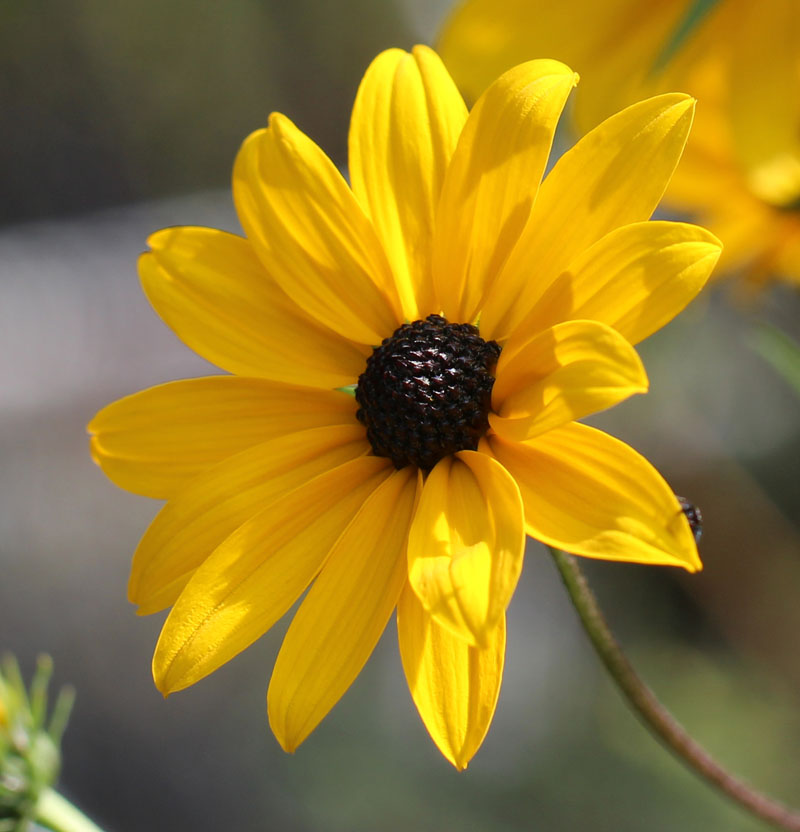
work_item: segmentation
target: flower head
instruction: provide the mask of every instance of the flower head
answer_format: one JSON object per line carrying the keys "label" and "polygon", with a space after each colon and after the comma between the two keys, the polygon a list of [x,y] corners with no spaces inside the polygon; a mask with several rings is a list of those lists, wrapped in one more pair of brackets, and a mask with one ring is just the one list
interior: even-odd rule
{"label": "flower head", "polygon": [[456,80],[470,96],[477,96],[500,71],[532,56],[547,54],[568,62],[587,79],[576,102],[575,115],[579,130],[587,130],[615,111],[646,96],[681,88],[699,101],[697,117],[684,159],[664,198],[667,206],[699,216],[726,244],[719,272],[737,271],[756,283],[776,276],[800,285],[800,8],[794,0],[693,0],[662,0],[654,5],[637,0],[616,0],[612,4],[581,0],[556,4],[538,0],[469,0],[460,4],[445,24],[440,43],[441,52]]}
{"label": "flower head", "polygon": [[110,404],[90,424],[93,457],[112,480],[128,490],[169,500],[147,531],[134,556],[128,595],[144,614],[172,606],[153,657],[154,680],[165,694],[194,684],[256,640],[308,590],[288,630],[267,693],[270,724],[284,748],[292,751],[310,734],[359,673],[396,608],[402,661],[414,701],[434,741],[453,765],[464,768],[487,732],[499,693],[505,646],[505,613],[521,570],[526,535],[584,556],[700,568],[693,535],[675,495],[648,462],[620,441],[575,420],[647,389],[647,379],[633,345],[673,318],[702,287],[720,252],[717,239],[695,225],[648,221],[681,154],[692,119],[693,100],[676,93],[630,106],[583,138],[541,182],[559,115],[577,78],[563,63],[538,59],[512,69],[491,85],[470,113],[435,52],[384,51],[369,67],[357,95],[350,128],[350,186],[315,144],[282,114],[245,140],[234,167],[234,199],[246,237],[203,228],[170,229],[153,234],[139,267],[144,290],[160,315],[190,347],[232,375],[171,382]]}

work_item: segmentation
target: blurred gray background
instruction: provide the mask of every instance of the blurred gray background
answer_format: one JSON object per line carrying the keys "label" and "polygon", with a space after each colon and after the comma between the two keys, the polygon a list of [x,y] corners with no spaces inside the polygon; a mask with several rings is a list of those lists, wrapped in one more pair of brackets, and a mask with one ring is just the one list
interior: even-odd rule
{"label": "blurred gray background", "polygon": [[[56,682],[77,685],[78,701],[64,744],[63,791],[110,832],[141,830],[375,830],[700,831],[764,829],[694,779],[649,737],[622,703],[593,656],[544,549],[532,544],[512,607],[504,687],[491,733],[467,772],[458,775],[439,755],[414,711],[400,667],[393,624],[350,692],[294,756],[284,755],[266,727],[265,691],[286,622],[207,680],[164,701],[150,681],[150,659],[163,616],[138,619],[124,597],[130,557],[158,504],[117,490],[90,462],[84,426],[98,408],[120,396],[162,381],[214,371],[180,344],[152,312],[139,289],[134,262],[149,232],[174,223],[238,228],[227,189],[232,161],[240,141],[275,109],[284,111],[342,165],[351,103],[363,69],[380,48],[432,41],[447,2],[371,0],[201,3],[0,0],[0,183],[0,649],[16,652],[28,676],[42,650],[56,659]],[[800,580],[799,401],[747,345],[756,321],[771,321],[800,337],[798,295],[782,287],[745,306],[723,287],[709,292],[669,327],[641,346],[653,390],[593,421],[646,453],[678,491],[700,505],[705,517],[704,572],[695,577],[664,569],[589,563],[586,568],[615,629],[641,671],[679,718],[715,755],[753,782],[797,804],[800,760]]]}

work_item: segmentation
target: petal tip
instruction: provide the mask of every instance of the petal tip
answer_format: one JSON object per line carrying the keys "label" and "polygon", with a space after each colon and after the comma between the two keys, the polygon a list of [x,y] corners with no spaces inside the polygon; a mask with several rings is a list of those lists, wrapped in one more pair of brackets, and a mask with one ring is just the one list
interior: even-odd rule
{"label": "petal tip", "polygon": [[284,752],[293,755],[301,743],[289,741],[289,739],[277,733],[273,727],[273,734],[275,735],[276,739]]}
{"label": "petal tip", "polygon": [[709,260],[713,258],[714,264],[718,261],[724,249],[724,244],[717,238],[709,232],[709,239],[704,246],[705,253],[701,256],[700,260]]}
{"label": "petal tip", "polygon": [[164,676],[160,673],[159,673],[154,664],[153,669],[153,678],[156,688],[162,695],[166,699],[174,690],[167,685]]}
{"label": "petal tip", "polygon": [[542,68],[547,67],[547,74],[554,75],[561,75],[574,78],[576,74],[572,68],[565,63],[556,59],[542,58],[538,58],[527,62],[526,65],[538,69],[538,74],[542,74]]}
{"label": "petal tip", "polygon": [[89,449],[91,458],[94,464],[102,469],[102,459],[99,448],[99,443],[96,436],[90,433],[89,444]]}
{"label": "petal tip", "polygon": [[684,569],[690,573],[695,574],[703,570],[703,564],[698,555],[700,554],[694,553],[694,555],[688,563],[683,564]]}
{"label": "petal tip", "polygon": [[[151,250],[149,251],[142,252],[138,255],[136,264],[137,266],[137,272],[141,280],[145,279],[144,270],[150,264],[154,257],[154,252],[156,248],[153,244],[153,242],[155,235],[150,235],[147,239],[147,244]],[[160,234],[162,232],[156,232],[156,234]]]}
{"label": "petal tip", "polygon": [[96,413],[90,420],[86,425],[86,431],[88,436],[93,440],[99,432],[98,424],[99,418],[102,412],[102,410]]}
{"label": "petal tip", "polygon": [[155,597],[142,591],[141,587],[138,585],[128,591],[128,601],[136,606],[135,615],[142,617],[149,616],[155,613],[163,610],[169,606],[169,604],[159,600],[157,594]]}
{"label": "petal tip", "polygon": [[693,114],[696,108],[697,100],[690,95],[683,93],[675,93],[676,98],[676,102],[671,106],[682,113],[685,112]]}
{"label": "petal tip", "polygon": [[170,673],[170,669],[168,666],[163,673],[156,674],[155,669],[153,675],[156,688],[162,694],[165,699],[171,695],[190,686],[193,682],[189,681],[177,680],[172,679],[173,674]]}
{"label": "petal tip", "polygon": [[672,113],[676,121],[688,114],[692,116],[695,109],[696,99],[687,93],[679,92],[668,92],[659,94],[633,104],[623,112],[629,111],[633,108],[653,112],[651,108],[655,108],[658,118],[662,117],[667,113]]}
{"label": "petal tip", "polygon": [[425,44],[415,44],[411,50],[411,54],[415,57],[422,56],[429,57],[434,56],[438,58],[438,53],[433,49]]}
{"label": "petal tip", "polygon": [[[147,236],[145,242],[149,249],[153,250],[159,247],[160,241],[163,237],[165,229],[160,229],[154,232],[153,232]],[[140,263],[142,258],[150,254],[152,252],[141,252],[138,259]]]}
{"label": "petal tip", "polygon": [[459,773],[467,770],[471,761],[478,749],[477,747],[473,747],[470,743],[466,743],[460,748],[456,749],[450,748],[444,749],[440,747],[440,751]]}
{"label": "petal tip", "polygon": [[174,672],[174,657],[164,655],[164,650],[160,649],[163,636],[163,629],[162,634],[156,647],[151,666],[152,675],[156,688],[165,698],[174,693],[187,687],[192,684],[192,680],[177,678]]}
{"label": "petal tip", "polygon": [[276,740],[284,752],[290,754],[294,754],[297,749],[302,743],[303,739],[293,735],[290,736],[285,723],[279,724],[276,716],[274,715],[268,691],[267,700],[267,714],[269,726]]}
{"label": "petal tip", "polygon": [[266,132],[271,131],[277,136],[281,136],[285,131],[287,127],[293,126],[293,122],[286,116],[280,112],[276,111],[271,111],[268,117]]}

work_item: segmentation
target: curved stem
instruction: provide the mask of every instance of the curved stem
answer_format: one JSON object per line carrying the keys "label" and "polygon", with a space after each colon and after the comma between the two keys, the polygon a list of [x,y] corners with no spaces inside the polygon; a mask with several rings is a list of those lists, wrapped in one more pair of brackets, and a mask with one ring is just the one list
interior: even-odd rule
{"label": "curved stem", "polygon": [[53,789],[48,788],[42,792],[37,803],[35,820],[39,824],[57,832],[103,832],[100,828],[65,798]]}
{"label": "curved stem", "polygon": [[690,768],[748,811],[782,829],[792,832],[800,832],[800,814],[750,787],[724,769],[690,736],[639,677],[615,640],[582,571],[572,556],[554,549],[550,549],[571,600],[590,639],[604,665],[620,690],[646,725],[668,748]]}

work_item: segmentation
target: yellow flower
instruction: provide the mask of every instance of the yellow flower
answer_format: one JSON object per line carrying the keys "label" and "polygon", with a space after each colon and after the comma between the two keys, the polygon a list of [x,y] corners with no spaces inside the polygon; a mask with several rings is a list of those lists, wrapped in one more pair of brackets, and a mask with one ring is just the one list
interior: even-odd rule
{"label": "yellow flower", "polygon": [[454,765],[463,769],[484,739],[498,698],[505,648],[505,612],[521,571],[525,535],[587,557],[701,568],[692,533],[672,491],[645,459],[619,440],[573,421],[646,389],[648,379],[632,345],[674,317],[702,287],[719,254],[719,242],[704,229],[681,223],[647,222],[678,160],[692,120],[693,99],[674,93],[638,103],[605,122],[564,155],[540,186],[558,117],[577,78],[563,63],[538,59],[512,69],[491,86],[470,113],[435,52],[417,46],[411,54],[393,48],[376,57],[360,85],[350,126],[350,186],[315,144],[279,113],[244,142],[234,167],[234,200],[246,237],[204,228],[172,228],[153,234],[139,265],[144,290],[158,313],[188,346],[232,375],[171,382],[120,400],[101,411],[90,425],[93,458],[124,489],[169,500],[147,531],[134,556],[128,596],[146,614],[172,605],[156,649],[152,670],[165,695],[197,682],[258,639],[307,591],[277,657],[268,693],[269,723],[283,747],[291,752],[309,735],[358,675],[396,607],[402,661],[414,701],[435,743]]}
{"label": "yellow flower", "polygon": [[586,79],[575,106],[576,123],[583,132],[620,108],[650,95],[680,88],[698,98],[698,115],[682,162],[665,197],[665,205],[695,215],[721,238],[726,245],[719,272],[737,271],[757,283],[776,276],[800,285],[800,7],[795,0],[662,0],[653,4],[638,0],[576,0],[554,4],[543,0],[468,0],[457,8],[446,24],[439,43],[442,56],[459,85],[473,98],[503,70],[532,56],[549,55],[569,63]]}

